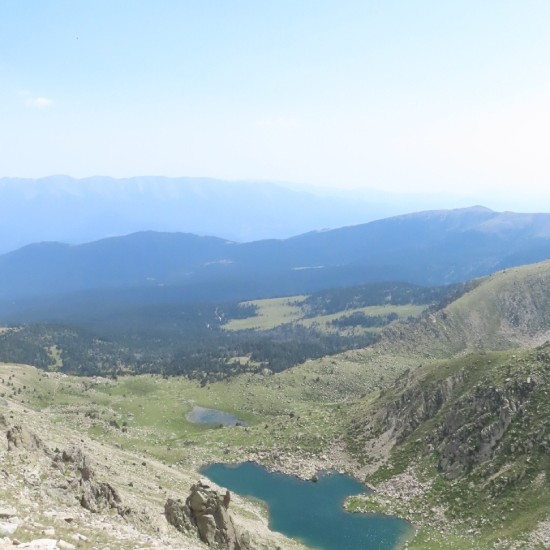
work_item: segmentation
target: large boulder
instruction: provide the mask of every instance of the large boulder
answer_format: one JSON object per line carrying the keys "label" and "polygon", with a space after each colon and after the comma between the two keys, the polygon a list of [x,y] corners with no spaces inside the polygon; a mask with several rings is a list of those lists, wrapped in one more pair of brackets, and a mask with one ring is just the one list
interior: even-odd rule
{"label": "large boulder", "polygon": [[226,550],[244,550],[249,547],[247,534],[240,534],[237,529],[228,510],[230,499],[229,490],[222,496],[206,482],[201,480],[192,486],[190,494],[184,503],[180,500],[168,499],[165,505],[165,514],[168,522],[182,532],[196,531],[202,541],[213,547]]}

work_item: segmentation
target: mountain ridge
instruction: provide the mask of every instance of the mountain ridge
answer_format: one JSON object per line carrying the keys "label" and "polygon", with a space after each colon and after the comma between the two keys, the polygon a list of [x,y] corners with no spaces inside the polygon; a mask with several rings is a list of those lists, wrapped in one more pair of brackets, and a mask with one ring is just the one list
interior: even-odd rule
{"label": "mountain ridge", "polygon": [[0,252],[5,252],[38,240],[70,241],[75,244],[92,241],[114,235],[123,235],[146,229],[161,231],[219,235],[239,242],[275,237],[285,238],[318,227],[336,227],[378,218],[392,213],[392,208],[373,201],[341,197],[334,193],[327,197],[312,191],[298,190],[277,182],[235,181],[187,177],[173,178],[152,176],[115,179],[102,176],[77,179],[67,176],[51,176],[37,179],[21,178],[0,178]]}
{"label": "mountain ridge", "polygon": [[463,209],[420,212],[332,230],[311,232],[286,239],[272,239],[241,243],[217,237],[199,236],[189,233],[173,233],[145,231],[74,245],[45,243],[30,245],[0,256],[0,299],[9,300],[66,293],[139,288],[150,294],[164,292],[164,288],[178,289],[185,300],[208,299],[210,292],[218,299],[251,299],[313,292],[327,288],[388,280],[396,280],[429,286],[465,281],[510,266],[539,261],[550,257],[550,214],[530,215],[493,212],[481,206]]}

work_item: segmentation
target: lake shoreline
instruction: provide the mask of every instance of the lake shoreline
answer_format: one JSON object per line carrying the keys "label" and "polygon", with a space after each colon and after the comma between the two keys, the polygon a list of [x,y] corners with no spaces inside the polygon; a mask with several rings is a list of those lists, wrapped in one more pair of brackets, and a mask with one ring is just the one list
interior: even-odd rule
{"label": "lake shoreline", "polygon": [[[242,496],[260,500],[267,506],[270,529],[281,533],[309,546],[326,550],[372,547],[390,550],[397,550],[410,540],[415,530],[414,526],[402,518],[383,514],[361,514],[350,511],[343,505],[349,497],[364,495],[370,492],[369,488],[355,477],[329,470],[318,473],[317,481],[278,471],[254,461],[221,463],[217,462],[201,467],[199,473],[213,482]],[[327,526],[327,513],[330,520]]]}

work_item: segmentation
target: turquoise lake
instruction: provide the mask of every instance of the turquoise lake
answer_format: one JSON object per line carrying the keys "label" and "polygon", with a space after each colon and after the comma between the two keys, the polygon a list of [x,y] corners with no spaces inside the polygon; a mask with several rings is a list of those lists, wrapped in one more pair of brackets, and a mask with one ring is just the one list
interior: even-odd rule
{"label": "turquoise lake", "polygon": [[404,520],[385,516],[347,513],[342,505],[346,497],[366,492],[365,487],[356,480],[348,476],[337,474],[322,475],[318,482],[304,481],[292,476],[269,472],[264,468],[251,462],[236,465],[213,464],[203,469],[202,473],[217,484],[241,495],[260,499],[268,505],[271,529],[300,540],[309,547],[321,550],[395,550],[411,531],[411,526]]}

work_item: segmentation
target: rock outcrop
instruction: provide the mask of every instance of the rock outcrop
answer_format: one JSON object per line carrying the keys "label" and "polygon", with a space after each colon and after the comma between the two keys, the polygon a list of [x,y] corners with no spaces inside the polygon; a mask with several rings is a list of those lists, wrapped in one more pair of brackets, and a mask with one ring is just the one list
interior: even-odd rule
{"label": "rock outcrop", "polygon": [[[54,453],[42,442],[40,438],[19,423],[8,428],[6,432],[7,452],[17,452],[26,451],[39,454],[53,459],[52,465],[63,472],[64,476],[68,479],[68,488],[76,493],[77,499],[81,506],[92,512],[97,512],[114,509],[121,515],[129,514],[129,509],[122,506],[120,496],[114,487],[109,483],[96,481],[90,459],[85,455],[79,447],[72,447],[62,452],[58,450]],[[0,415],[0,426],[7,427],[6,417]]]}
{"label": "rock outcrop", "polygon": [[192,519],[190,509],[188,505],[180,500],[181,499],[176,500],[169,498],[166,502],[164,507],[166,520],[179,531],[183,533],[189,533],[196,529],[196,527]]}
{"label": "rock outcrop", "polygon": [[23,450],[33,451],[34,450],[43,450],[47,455],[49,451],[39,438],[34,434],[21,425],[14,425],[6,431],[7,447],[8,451]]}
{"label": "rock outcrop", "polygon": [[230,500],[229,490],[222,496],[206,482],[201,480],[191,487],[191,492],[185,503],[180,500],[168,499],[165,505],[165,515],[168,522],[182,532],[189,532],[196,531],[202,541],[215,548],[231,550],[245,550],[250,548],[247,533],[239,533],[228,511]]}
{"label": "rock outcrop", "polygon": [[104,482],[99,482],[94,479],[95,475],[90,460],[82,451],[79,447],[74,447],[65,450],[61,453],[57,453],[53,460],[54,466],[60,469],[66,476],[70,478],[69,484],[76,494],[81,506],[92,512],[97,512],[114,509],[121,515],[127,514],[129,510],[122,506],[120,496],[114,487],[108,483]]}
{"label": "rock outcrop", "polygon": [[17,513],[15,509],[8,507],[0,507],[0,548],[1,546],[1,537],[8,537],[12,536],[19,526],[20,522],[17,517]]}

